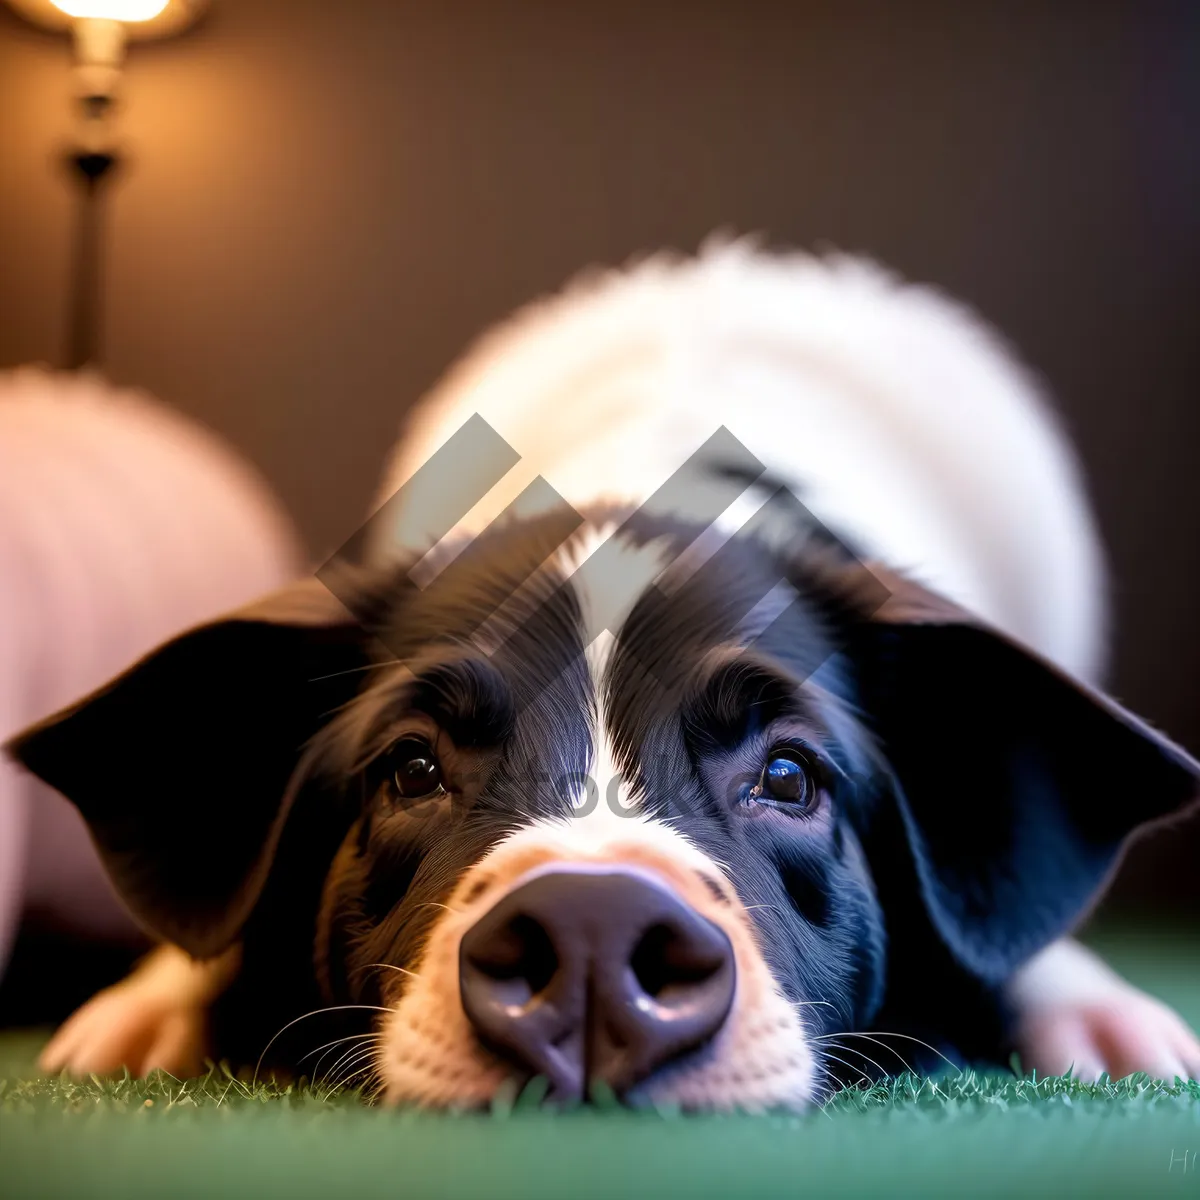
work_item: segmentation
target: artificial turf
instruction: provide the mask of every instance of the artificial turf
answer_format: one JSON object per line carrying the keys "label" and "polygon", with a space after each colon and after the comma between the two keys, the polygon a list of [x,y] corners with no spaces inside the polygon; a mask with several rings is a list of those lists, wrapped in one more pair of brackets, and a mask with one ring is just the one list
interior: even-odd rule
{"label": "artificial turf", "polygon": [[[203,1080],[177,1081],[161,1074],[145,1081],[41,1079],[33,1072],[34,1034],[0,1036],[0,1195],[18,1197],[99,1195],[119,1197],[316,1196],[357,1200],[369,1196],[575,1197],[640,1195],[701,1197],[833,1195],[1189,1195],[1200,1197],[1200,1083],[1153,1081],[1142,1077],[1090,1086],[1068,1079],[949,1073],[931,1081],[904,1075],[880,1085],[843,1091],[820,1109],[800,1116],[684,1116],[670,1112],[627,1112],[613,1104],[557,1114],[541,1109],[530,1095],[496,1105],[488,1114],[448,1116],[368,1108],[353,1092],[245,1083],[217,1066]],[[1098,941],[1110,960],[1200,1024],[1200,935],[1184,932],[1111,931]]]}

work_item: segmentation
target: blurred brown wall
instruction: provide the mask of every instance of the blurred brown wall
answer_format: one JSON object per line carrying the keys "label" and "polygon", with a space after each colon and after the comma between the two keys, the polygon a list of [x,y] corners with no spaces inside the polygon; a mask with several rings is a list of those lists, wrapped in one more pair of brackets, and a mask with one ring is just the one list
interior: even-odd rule
{"label": "blurred brown wall", "polygon": [[[214,0],[210,18],[186,39],[133,49],[126,72],[122,127],[129,159],[113,194],[109,227],[107,366],[116,380],[142,384],[226,434],[263,468],[295,512],[316,555],[334,549],[362,516],[401,411],[484,324],[588,264],[667,244],[692,248],[713,227],[766,232],[776,242],[861,249],[965,297],[1002,328],[1050,382],[1082,451],[1114,563],[1118,632],[1114,690],[1130,704],[1200,752],[1200,502],[1194,493],[1200,433],[1200,6],[1095,0],[857,3],[406,3],[384,0]],[[61,360],[72,194],[54,156],[68,133],[68,43],[31,29],[0,11],[0,365]],[[1163,837],[1127,871],[1126,897],[1162,894],[1200,907],[1196,835]]]}

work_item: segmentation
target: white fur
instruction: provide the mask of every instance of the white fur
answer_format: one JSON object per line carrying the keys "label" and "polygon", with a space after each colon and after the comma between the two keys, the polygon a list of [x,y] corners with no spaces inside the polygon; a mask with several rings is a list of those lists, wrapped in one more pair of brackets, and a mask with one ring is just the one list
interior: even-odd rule
{"label": "white fur", "polygon": [[[657,544],[637,546],[616,534],[616,524],[607,523],[572,540],[558,556],[560,565],[571,578],[580,607],[586,644],[586,658],[594,703],[591,723],[592,745],[586,780],[580,780],[574,798],[575,811],[566,823],[576,839],[593,848],[607,836],[626,837],[633,822],[648,823],[646,817],[629,813],[635,799],[620,769],[609,729],[604,719],[607,671],[620,629],[636,601],[670,564]],[[679,838],[672,830],[659,835],[667,842]],[[532,826],[534,830],[559,822],[547,821]]]}
{"label": "white fur", "polygon": [[[533,304],[486,336],[419,406],[391,464],[381,499],[389,496],[474,413],[479,413],[521,455],[521,461],[466,518],[459,529],[478,530],[539,474],[576,507],[601,499],[641,502],[720,426],[725,426],[832,529],[893,566],[905,569],[1080,676],[1093,678],[1100,667],[1103,619],[1101,558],[1072,455],[1029,374],[1008,353],[998,337],[961,306],[930,289],[902,284],[869,261],[764,255],[745,242],[712,247],[694,260],[657,256],[627,271],[593,274],[553,298]],[[418,513],[395,534],[403,545],[426,546]]]}

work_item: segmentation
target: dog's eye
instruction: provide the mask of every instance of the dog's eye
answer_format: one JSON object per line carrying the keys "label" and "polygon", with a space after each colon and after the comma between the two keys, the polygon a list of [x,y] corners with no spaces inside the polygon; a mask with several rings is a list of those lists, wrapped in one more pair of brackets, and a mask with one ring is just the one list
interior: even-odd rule
{"label": "dog's eye", "polygon": [[807,814],[815,810],[820,800],[820,789],[814,775],[811,760],[805,752],[789,745],[775,746],[769,753],[767,763],[757,783],[751,790],[748,798],[753,801],[773,803]]}
{"label": "dog's eye", "polygon": [[393,785],[400,797],[411,800],[427,798],[441,793],[444,789],[441,767],[429,742],[425,738],[412,736],[401,739],[392,748],[389,754]]}

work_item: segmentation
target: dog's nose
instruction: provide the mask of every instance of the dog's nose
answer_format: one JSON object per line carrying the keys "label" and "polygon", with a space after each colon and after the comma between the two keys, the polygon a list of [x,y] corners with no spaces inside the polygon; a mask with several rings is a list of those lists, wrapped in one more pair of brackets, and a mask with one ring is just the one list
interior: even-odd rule
{"label": "dog's nose", "polygon": [[592,1080],[601,1080],[619,1094],[670,1060],[703,1044],[721,1028],[731,1008],[735,985],[734,955],[728,937],[664,884],[637,870],[563,866],[538,875],[504,896],[463,937],[460,950],[460,984],[463,1009],[483,1041],[534,1073],[547,1076],[556,1100],[583,1099]]}

